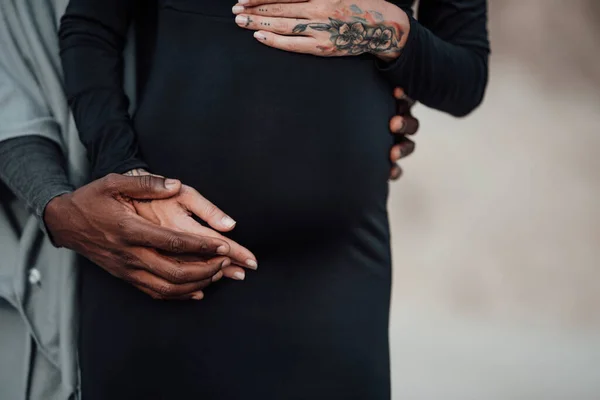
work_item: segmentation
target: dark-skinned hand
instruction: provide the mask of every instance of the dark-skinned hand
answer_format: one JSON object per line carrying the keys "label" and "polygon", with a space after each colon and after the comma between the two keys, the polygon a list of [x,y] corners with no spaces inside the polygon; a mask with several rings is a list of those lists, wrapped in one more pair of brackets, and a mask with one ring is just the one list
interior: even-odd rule
{"label": "dark-skinned hand", "polygon": [[227,241],[213,237],[196,235],[160,226],[137,215],[132,199],[166,199],[177,195],[182,187],[181,182],[150,175],[132,177],[115,174],[110,174],[70,193],[59,196],[50,201],[44,212],[44,222],[55,245],[70,249],[84,256],[113,275],[130,283],[142,291],[157,299],[201,299],[203,295],[202,289],[223,275],[222,270],[231,263],[229,256],[231,249]]}
{"label": "dark-skinned hand", "polygon": [[407,97],[401,88],[395,88],[394,93],[397,105],[397,115],[393,116],[390,121],[390,130],[394,136],[394,144],[390,151],[390,158],[392,165],[390,176],[390,180],[396,180],[400,178],[402,174],[402,168],[398,165],[398,161],[408,156],[414,152],[416,143],[407,137],[408,136],[416,134],[419,128],[419,122],[411,113],[412,106],[414,105],[414,101]]}

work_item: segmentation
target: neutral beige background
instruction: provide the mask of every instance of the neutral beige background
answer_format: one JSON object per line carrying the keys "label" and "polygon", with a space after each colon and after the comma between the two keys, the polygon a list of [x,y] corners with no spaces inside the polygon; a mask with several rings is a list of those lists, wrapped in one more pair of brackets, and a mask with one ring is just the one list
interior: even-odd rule
{"label": "neutral beige background", "polygon": [[414,113],[422,120],[415,154],[404,163],[404,179],[392,186],[391,205],[394,259],[394,292],[391,329],[393,398],[405,400],[600,400],[600,0],[490,0],[490,30],[493,49],[490,84],[483,107],[465,119],[455,119],[418,105]]}

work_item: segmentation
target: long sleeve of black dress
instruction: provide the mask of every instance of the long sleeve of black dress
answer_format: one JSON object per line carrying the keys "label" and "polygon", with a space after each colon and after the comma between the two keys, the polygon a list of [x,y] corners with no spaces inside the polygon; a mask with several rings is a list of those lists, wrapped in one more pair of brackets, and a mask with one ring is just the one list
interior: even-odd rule
{"label": "long sleeve of black dress", "polygon": [[135,1],[121,0],[100,1],[71,1],[68,7],[59,30],[61,58],[65,75],[65,89],[79,132],[80,138],[86,149],[91,165],[93,178],[98,178],[112,172],[122,173],[135,168],[146,168],[147,166],[141,159],[128,110],[129,102],[123,90],[123,50],[135,5]]}
{"label": "long sleeve of black dress", "polygon": [[[122,88],[123,63],[122,56],[126,35],[136,6],[134,0],[71,0],[60,26],[60,45],[68,98],[83,142],[88,152],[92,167],[92,177],[99,177],[111,172],[124,172],[135,167],[147,167],[141,158],[135,134],[128,111],[128,102]],[[377,62],[378,67],[391,85],[402,87],[411,98],[433,108],[458,116],[465,116],[481,102],[486,87],[489,49],[487,30],[487,5],[485,0],[421,0],[419,8],[419,22],[410,16],[411,30],[400,58],[390,63]],[[405,11],[411,2],[396,1]]]}
{"label": "long sleeve of black dress", "polygon": [[458,116],[465,116],[481,103],[487,85],[488,75],[488,56],[490,51],[487,28],[487,0],[421,0],[418,9],[418,21],[410,15],[410,33],[401,55],[393,62],[388,64],[378,63],[379,67],[392,84],[403,88],[406,94],[413,99],[433,108]]}

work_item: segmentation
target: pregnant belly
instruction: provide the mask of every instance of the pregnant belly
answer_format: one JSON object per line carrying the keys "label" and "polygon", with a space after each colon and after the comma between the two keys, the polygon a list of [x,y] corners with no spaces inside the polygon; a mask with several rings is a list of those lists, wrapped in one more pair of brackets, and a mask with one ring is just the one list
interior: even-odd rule
{"label": "pregnant belly", "polygon": [[[297,233],[297,237],[317,234],[328,235],[358,224],[363,214],[374,208],[385,207],[389,166],[388,155],[391,138],[387,129],[388,118],[393,114],[393,100],[387,86],[380,80],[370,59],[356,57],[329,59],[284,52],[261,45],[247,32],[234,25],[233,18],[222,19],[204,16],[183,7],[183,10],[162,9],[158,42],[151,74],[135,119],[142,154],[154,172],[177,178],[195,188],[238,221],[234,237],[246,244],[255,246],[289,239],[289,233]],[[202,8],[202,2],[174,1],[189,4]]]}

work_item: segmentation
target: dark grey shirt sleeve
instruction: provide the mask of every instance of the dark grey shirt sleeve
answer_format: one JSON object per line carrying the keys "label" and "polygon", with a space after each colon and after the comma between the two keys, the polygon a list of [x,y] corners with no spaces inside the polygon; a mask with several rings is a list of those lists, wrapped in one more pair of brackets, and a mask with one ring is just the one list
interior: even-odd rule
{"label": "dark grey shirt sleeve", "polygon": [[46,206],[51,199],[62,194],[71,192],[75,189],[69,182],[65,167],[65,160],[61,150],[57,144],[44,137],[33,135],[27,135],[0,142],[0,178],[13,192],[40,219],[43,230],[45,228],[42,217]]}

